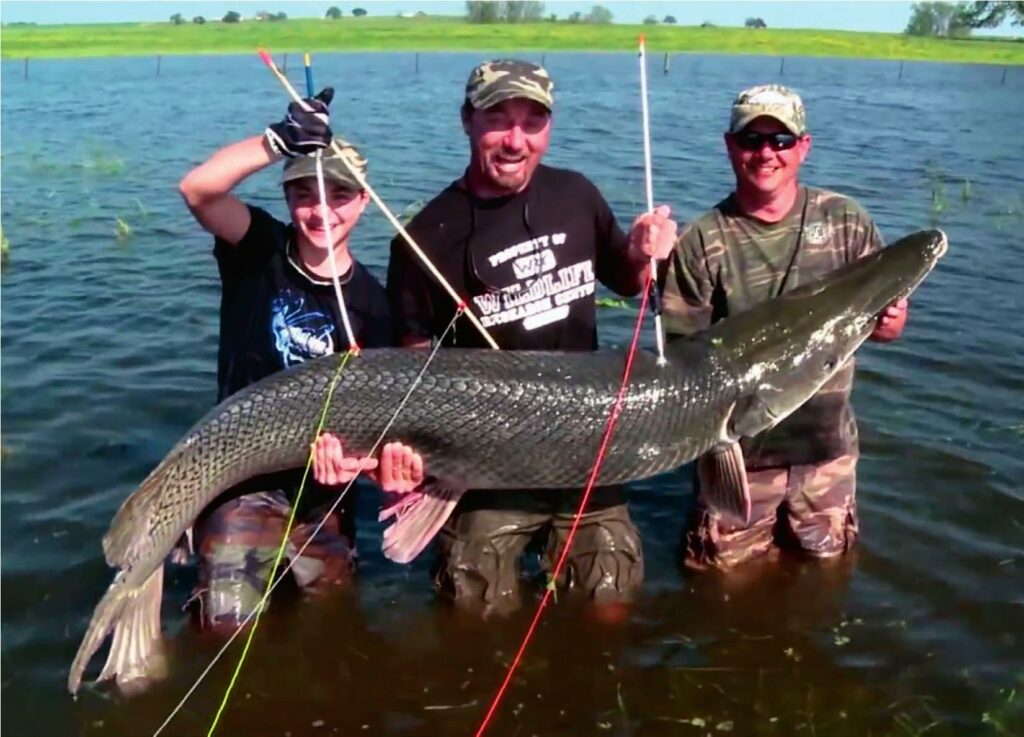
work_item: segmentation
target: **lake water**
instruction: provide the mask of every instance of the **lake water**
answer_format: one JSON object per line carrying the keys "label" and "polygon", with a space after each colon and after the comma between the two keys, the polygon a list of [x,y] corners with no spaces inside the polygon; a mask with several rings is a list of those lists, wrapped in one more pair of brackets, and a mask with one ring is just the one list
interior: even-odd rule
{"label": "lake water", "polygon": [[[936,223],[949,233],[950,252],[912,300],[910,320],[900,343],[862,349],[855,399],[862,435],[859,492],[862,538],[854,554],[825,564],[792,560],[750,566],[731,576],[681,574],[675,561],[689,491],[684,472],[631,486],[632,511],[643,536],[648,571],[644,592],[622,627],[598,626],[570,599],[550,609],[489,734],[719,735],[1003,735],[1024,733],[1024,329],[1024,145],[1024,68],[915,64],[787,58],[782,79],[803,93],[815,142],[804,181],[850,194],[869,208],[887,240]],[[218,281],[209,238],[195,225],[175,191],[181,175],[221,145],[254,133],[281,116],[287,99],[255,56],[164,58],[157,77],[155,58],[32,61],[26,81],[21,61],[2,63],[2,223],[12,254],[2,277],[2,723],[4,735],[151,735],[217,649],[185,625],[180,610],[193,580],[190,569],[170,569],[163,616],[172,654],[171,677],[143,696],[127,700],[108,688],[86,689],[76,703],[63,691],[66,673],[89,616],[111,576],[99,543],[119,503],[214,400]],[[429,554],[405,568],[381,558],[373,492],[361,495],[360,580],[354,593],[313,605],[277,604],[264,622],[218,734],[301,735],[465,735],[477,726],[532,613],[480,624],[436,604],[428,579]],[[316,55],[317,81],[336,86],[333,124],[368,155],[372,184],[396,212],[431,196],[460,174],[468,149],[457,118],[465,76],[483,54],[423,54],[416,73],[413,54]],[[780,79],[777,58],[676,56],[667,76],[652,56],[650,75],[655,194],[685,220],[716,202],[732,185],[721,137],[731,96],[743,86]],[[547,54],[546,62],[556,82],[557,112],[549,163],[580,169],[598,184],[622,221],[630,221],[644,202],[637,66],[634,54]],[[205,734],[238,653],[236,646],[192,697],[164,734]],[[358,256],[383,279],[390,228],[379,213],[367,211],[355,246]],[[284,217],[274,171],[257,176],[240,188],[244,197]],[[601,313],[603,343],[624,344],[633,315],[607,309]],[[117,217],[132,229],[128,239],[114,236]],[[292,54],[290,76],[302,79]]]}

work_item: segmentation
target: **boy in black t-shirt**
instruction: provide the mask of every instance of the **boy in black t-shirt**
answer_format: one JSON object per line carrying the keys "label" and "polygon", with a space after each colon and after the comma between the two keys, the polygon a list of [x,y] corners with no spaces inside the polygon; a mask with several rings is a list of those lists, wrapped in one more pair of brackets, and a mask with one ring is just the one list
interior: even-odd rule
{"label": "boy in black t-shirt", "polygon": [[[598,280],[622,295],[634,295],[644,286],[650,257],[664,258],[672,251],[676,227],[666,206],[638,217],[629,235],[623,233],[598,189],[580,173],[540,165],[550,138],[553,81],[542,67],[522,61],[491,61],[474,68],[467,84],[461,119],[472,151],[466,173],[427,204],[407,229],[502,349],[593,350],[597,348],[594,289]],[[519,558],[532,540],[545,545],[544,563],[550,568],[567,535],[579,502],[580,489],[490,493],[478,490],[464,495],[440,534],[434,583],[460,604],[501,611],[518,604]],[[642,550],[620,487],[597,488],[579,526],[565,586],[577,586],[598,601],[616,601],[628,596],[642,580]],[[457,311],[452,299],[434,282],[400,237],[392,241],[387,288],[392,311],[403,346],[425,346],[442,335]],[[450,345],[480,347],[488,345],[463,316],[444,340]]]}
{"label": "boy in black t-shirt", "polygon": [[[360,348],[390,346],[394,334],[385,293],[378,281],[350,255],[349,237],[370,198],[339,157],[328,148],[332,140],[327,108],[333,93],[329,88],[302,104],[292,103],[284,120],[268,127],[264,133],[227,146],[187,174],[179,188],[195,219],[216,238],[214,248],[222,283],[218,377],[219,400],[268,375],[314,357],[347,350],[349,346],[333,284],[330,257],[333,252],[346,309],[356,343]],[[287,473],[250,480],[207,508],[195,527],[199,557],[199,618],[205,627],[233,629],[260,601],[281,540],[301,473]],[[374,472],[385,490],[408,491],[422,480],[420,459],[401,443],[388,444],[377,458],[345,458],[338,438],[325,434],[318,439],[314,452],[313,483],[305,494],[289,539],[288,557],[307,541],[334,499],[330,488],[348,483],[359,471]],[[306,590],[349,580],[354,562],[354,534],[350,503],[326,522],[292,568],[297,585]],[[230,194],[244,179],[280,159],[287,156],[281,180],[292,223],[286,224]],[[333,138],[353,167],[365,175],[366,162],[350,143]],[[326,221],[316,177],[318,157],[323,167]]]}

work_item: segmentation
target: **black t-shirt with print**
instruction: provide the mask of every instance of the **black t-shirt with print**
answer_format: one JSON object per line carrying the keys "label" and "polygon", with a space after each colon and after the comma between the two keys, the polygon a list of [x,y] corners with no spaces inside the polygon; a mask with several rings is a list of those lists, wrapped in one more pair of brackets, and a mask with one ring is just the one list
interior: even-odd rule
{"label": "black t-shirt with print", "polygon": [[[332,283],[304,272],[292,254],[294,227],[276,219],[264,210],[250,206],[251,224],[243,239],[235,246],[217,238],[214,249],[222,281],[218,367],[218,402],[253,382],[310,358],[347,350],[348,343]],[[343,296],[353,332],[360,348],[385,347],[393,344],[394,333],[385,291],[375,277],[354,259],[353,265],[341,279]]]}
{"label": "black t-shirt with print", "polygon": [[[460,181],[452,184],[424,207],[407,227],[408,232],[482,322],[501,349],[587,351],[597,349],[595,293],[596,280],[614,288],[625,269],[636,270],[627,257],[628,241],[596,186],[578,172],[541,166],[536,169],[528,189],[518,195],[486,200],[472,196]],[[398,336],[418,339],[439,338],[456,315],[455,301],[435,282],[400,235],[392,241],[387,283],[388,296]],[[502,494],[478,492],[463,498],[459,509],[525,504],[530,496],[540,504],[553,498],[534,489],[515,502]],[[487,347],[485,340],[464,316],[445,339],[445,346]],[[596,489],[590,508],[606,507],[626,501],[620,486]],[[578,502],[578,492],[559,497],[560,511],[573,511]]]}
{"label": "black t-shirt with print", "polygon": [[[471,195],[461,182],[454,182],[422,209],[406,228],[503,349],[550,350],[594,350],[597,346],[594,292],[597,280],[613,288],[622,269],[634,269],[627,256],[628,241],[598,189],[580,173],[538,165],[527,190],[514,196],[482,200]],[[428,273],[400,235],[392,241],[387,283],[388,296],[399,335],[425,339],[441,336],[455,315],[456,304]],[[444,343],[467,348],[488,345],[464,316]]]}

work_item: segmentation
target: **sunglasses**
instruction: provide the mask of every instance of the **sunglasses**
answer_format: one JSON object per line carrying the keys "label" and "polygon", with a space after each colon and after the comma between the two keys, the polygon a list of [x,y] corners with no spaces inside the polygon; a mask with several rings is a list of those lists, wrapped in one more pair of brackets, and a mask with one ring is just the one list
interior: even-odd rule
{"label": "sunglasses", "polygon": [[760,151],[766,143],[775,151],[789,150],[796,145],[800,137],[790,132],[763,133],[752,131],[742,131],[731,135],[734,141],[738,147],[746,151]]}

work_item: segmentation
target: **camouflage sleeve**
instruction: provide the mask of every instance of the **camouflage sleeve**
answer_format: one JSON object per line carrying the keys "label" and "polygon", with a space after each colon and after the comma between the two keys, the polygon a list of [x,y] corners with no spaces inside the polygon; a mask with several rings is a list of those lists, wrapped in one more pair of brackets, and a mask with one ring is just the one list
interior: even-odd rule
{"label": "camouflage sleeve", "polygon": [[843,220],[844,236],[847,263],[854,261],[873,252],[884,249],[884,241],[877,227],[865,209],[853,199],[846,199]]}
{"label": "camouflage sleeve", "polygon": [[689,335],[710,327],[713,312],[712,299],[714,284],[705,258],[703,236],[698,227],[692,223],[684,228],[668,261],[668,268],[662,279],[662,302],[666,332],[670,335]]}

